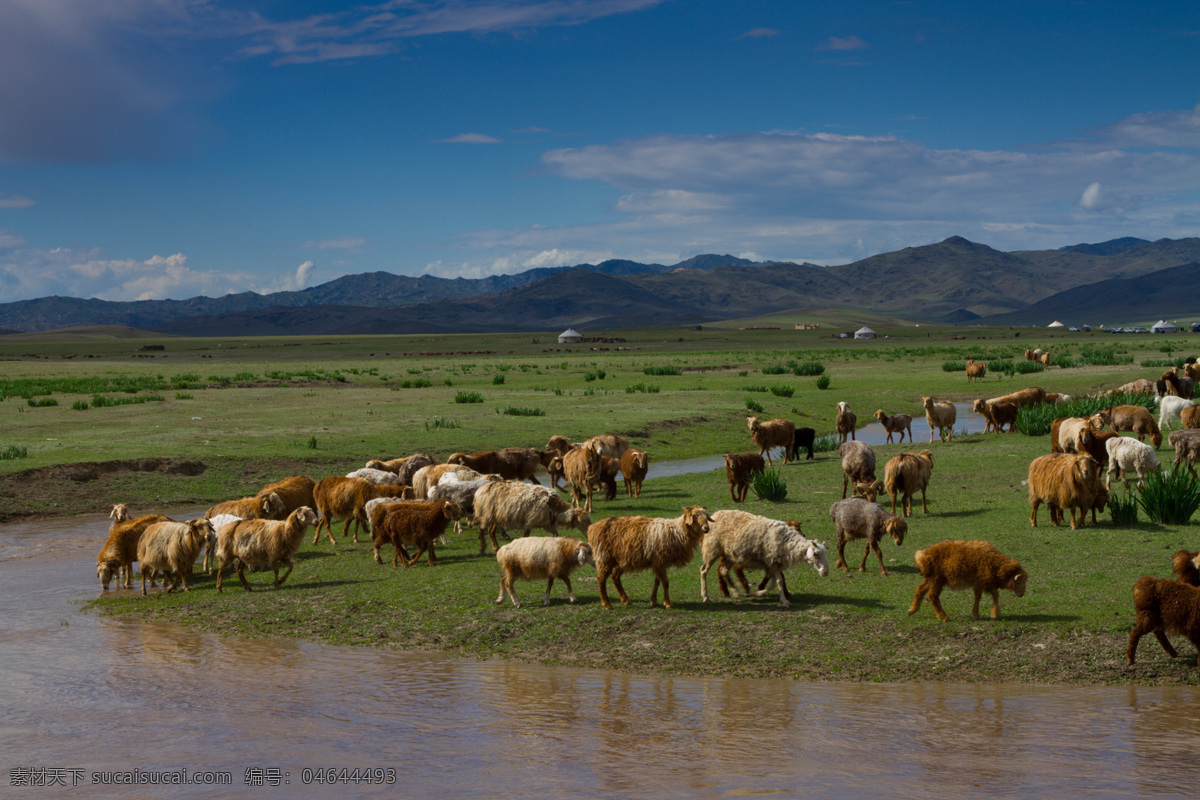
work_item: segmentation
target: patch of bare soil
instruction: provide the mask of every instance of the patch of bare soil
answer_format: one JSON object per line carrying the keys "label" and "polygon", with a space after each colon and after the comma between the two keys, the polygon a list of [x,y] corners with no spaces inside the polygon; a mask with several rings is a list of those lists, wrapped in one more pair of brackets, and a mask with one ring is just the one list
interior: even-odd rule
{"label": "patch of bare soil", "polygon": [[[127,498],[114,496],[123,480],[134,473],[149,474],[170,478],[187,478],[203,474],[207,468],[203,462],[189,459],[147,458],[140,459],[64,464],[32,469],[0,477],[0,523],[27,517],[64,516],[96,512]],[[187,502],[190,498],[182,497],[177,499]]]}

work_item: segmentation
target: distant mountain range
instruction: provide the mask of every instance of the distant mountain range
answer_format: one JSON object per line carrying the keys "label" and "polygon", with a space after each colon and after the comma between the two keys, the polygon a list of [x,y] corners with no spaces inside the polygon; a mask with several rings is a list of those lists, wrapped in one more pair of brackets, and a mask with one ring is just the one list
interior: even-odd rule
{"label": "distant mountain range", "polygon": [[756,316],[799,308],[852,306],[920,321],[995,324],[1046,324],[1054,318],[1094,324],[1200,314],[1200,301],[1195,290],[1200,273],[1200,238],[1150,241],[1128,238],[1045,251],[1003,252],[953,236],[942,242],[878,255],[842,266],[747,261],[727,255],[702,255],[671,266],[619,260],[476,279],[399,276],[383,272],[347,276],[301,291],[269,294],[241,293],[218,298],[125,302],[49,297],[0,305],[0,329],[35,331],[94,325],[120,325],[179,335],[387,334],[460,331],[585,329],[695,323]]}

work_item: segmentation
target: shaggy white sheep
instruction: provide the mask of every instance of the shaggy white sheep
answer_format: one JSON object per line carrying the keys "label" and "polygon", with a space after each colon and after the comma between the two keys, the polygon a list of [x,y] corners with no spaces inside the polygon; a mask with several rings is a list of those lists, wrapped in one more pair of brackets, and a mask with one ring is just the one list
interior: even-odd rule
{"label": "shaggy white sheep", "polygon": [[1128,489],[1128,474],[1131,470],[1137,474],[1139,488],[1143,485],[1145,477],[1153,471],[1162,469],[1153,447],[1130,437],[1115,437],[1106,441],[1106,448],[1109,458],[1109,463],[1106,475],[1106,488],[1110,487],[1114,472],[1124,483]]}

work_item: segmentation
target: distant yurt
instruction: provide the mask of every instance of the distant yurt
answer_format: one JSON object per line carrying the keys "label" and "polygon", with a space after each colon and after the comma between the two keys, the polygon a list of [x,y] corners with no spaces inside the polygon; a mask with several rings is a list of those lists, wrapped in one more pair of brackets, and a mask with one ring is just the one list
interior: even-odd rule
{"label": "distant yurt", "polygon": [[1062,328],[1067,327],[1060,321],[1056,320],[1047,326],[1049,328]]}
{"label": "distant yurt", "polygon": [[578,343],[583,341],[583,335],[572,329],[568,329],[557,337],[557,343]]}
{"label": "distant yurt", "polygon": [[873,339],[877,338],[876,332],[867,326],[864,326],[855,332],[854,337],[856,339]]}
{"label": "distant yurt", "polygon": [[1177,326],[1165,320],[1161,320],[1151,327],[1151,333],[1175,333],[1178,331]]}

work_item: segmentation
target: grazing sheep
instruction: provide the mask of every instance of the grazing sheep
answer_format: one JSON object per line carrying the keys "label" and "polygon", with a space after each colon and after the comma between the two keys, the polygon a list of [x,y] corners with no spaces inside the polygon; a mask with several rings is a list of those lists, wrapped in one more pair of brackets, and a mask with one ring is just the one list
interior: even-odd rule
{"label": "grazing sheep", "polygon": [[365,467],[369,469],[376,469],[388,471],[394,474],[398,474],[410,457],[402,457],[391,459],[373,459],[366,462]]}
{"label": "grazing sheep", "polygon": [[993,431],[997,434],[1002,433],[1005,424],[1009,425],[1009,432],[1014,432],[1016,419],[1019,409],[1016,404],[1005,402],[993,403],[977,397],[973,405],[973,410],[982,416],[986,421],[984,432]]}
{"label": "grazing sheep", "polygon": [[1193,406],[1182,409],[1180,416],[1181,424],[1184,429],[1195,429],[1200,428],[1200,406]]}
{"label": "grazing sheep", "polygon": [[603,487],[606,500],[615,500],[617,491],[616,484],[616,479],[620,472],[620,460],[609,456],[601,456],[601,469],[597,479],[597,487]]}
{"label": "grazing sheep", "polygon": [[1105,488],[1110,488],[1114,473],[1120,478],[1128,490],[1128,475],[1131,471],[1137,473],[1139,489],[1144,485],[1145,476],[1156,470],[1161,470],[1161,465],[1153,448],[1146,444],[1127,437],[1117,436],[1107,441],[1106,446],[1109,462],[1106,472]]}
{"label": "grazing sheep", "polygon": [[838,403],[835,421],[835,430],[839,437],[839,444],[847,441],[847,434],[851,440],[856,440],[856,427],[857,421],[856,414],[850,409],[849,404],[843,401]]}
{"label": "grazing sheep", "polygon": [[573,448],[562,456],[565,479],[571,488],[572,502],[576,507],[583,507],[589,514],[593,509],[593,487],[598,481],[602,466],[602,455],[598,447],[592,446]]}
{"label": "grazing sheep", "polygon": [[1184,549],[1176,552],[1173,556],[1172,563],[1173,573],[1177,581],[1192,586],[1200,586],[1200,551],[1189,551]]}
{"label": "grazing sheep", "polygon": [[912,497],[918,489],[921,493],[923,512],[927,514],[926,491],[931,476],[933,465],[933,453],[926,449],[919,453],[905,452],[891,458],[885,465],[884,488],[891,496],[892,504],[891,513],[895,514],[897,494],[901,495],[901,504],[902,516],[911,516],[913,512],[912,507]]}
{"label": "grazing sheep", "polygon": [[846,499],[847,487],[851,485],[855,487],[851,494],[857,493],[857,488],[859,483],[872,484],[876,481],[876,457],[874,451],[865,443],[856,441],[844,442],[839,447],[839,452],[843,474],[843,491],[842,498]]}
{"label": "grazing sheep", "polygon": [[294,475],[264,487],[255,495],[261,497],[275,493],[283,502],[283,507],[280,518],[284,518],[298,508],[304,507],[315,508],[315,502],[313,494],[316,484],[312,479],[302,475]]}
{"label": "grazing sheep", "polygon": [[906,430],[911,444],[912,434],[911,430],[912,416],[907,414],[900,414],[888,415],[881,409],[875,412],[874,416],[880,423],[887,433],[887,443],[893,443],[893,434],[900,433],[899,443],[903,443]]}
{"label": "grazing sheep", "polygon": [[901,546],[907,531],[907,523],[903,518],[889,514],[876,504],[859,498],[851,498],[836,502],[830,506],[830,517],[834,524],[837,538],[838,566],[848,573],[849,569],[844,556],[845,544],[850,541],[864,537],[867,541],[859,571],[864,572],[868,556],[873,549],[879,560],[881,574],[886,576],[887,572],[884,567],[879,542],[885,534],[890,535],[897,546]]}
{"label": "grazing sheep", "polygon": [[[274,576],[274,588],[279,590],[294,568],[293,556],[298,552],[308,527],[318,525],[318,517],[315,511],[307,506],[292,511],[284,521],[243,520],[230,523],[220,530],[217,548],[217,591],[223,591],[223,571],[236,560],[236,573],[246,591],[253,591],[245,576],[246,567],[272,569]],[[287,570],[282,577],[278,574],[280,566],[286,566]]]}
{"label": "grazing sheep", "polygon": [[1172,419],[1180,420],[1181,427],[1185,427],[1182,422],[1182,412],[1186,409],[1195,405],[1193,400],[1175,396],[1167,396],[1160,399],[1159,406],[1160,410],[1158,424],[1160,430],[1170,429]]}
{"label": "grazing sheep", "polygon": [[1194,429],[1185,429],[1178,431],[1174,431],[1169,434],[1168,441],[1175,453],[1172,464],[1176,467],[1182,464],[1186,465],[1189,471],[1195,474],[1194,464],[1200,463],[1200,430]]}
{"label": "grazing sheep", "polygon": [[[397,474],[403,484],[416,486],[415,476],[422,468],[440,465],[440,461],[436,458],[423,453],[415,453],[407,457],[402,467],[398,470]],[[435,480],[432,485],[437,485]]]}
{"label": "grazing sheep", "polygon": [[391,471],[372,468],[361,468],[347,474],[345,477],[358,478],[365,480],[376,485],[402,485],[398,475]]}
{"label": "grazing sheep", "polygon": [[768,464],[774,465],[770,455],[771,448],[780,447],[784,449],[784,464],[788,463],[790,455],[794,442],[794,423],[785,419],[776,419],[763,423],[758,416],[747,417],[747,422],[752,441],[760,447],[760,454],[766,457]]}
{"label": "grazing sheep", "polygon": [[533,529],[544,529],[557,538],[559,526],[577,528],[586,537],[591,521],[589,514],[584,510],[573,507],[548,488],[515,482],[490,482],[476,490],[474,498],[475,517],[479,530],[480,554],[486,553],[485,535],[490,538],[494,550],[498,548],[496,533],[507,537],[506,531],[522,530],[527,537]]}
{"label": "grazing sheep", "polygon": [[456,474],[462,480],[476,480],[484,477],[484,475],[465,465],[438,464],[425,466],[412,475],[412,486],[417,499],[427,499],[428,493],[431,488],[438,485],[445,474],[450,473]]}
{"label": "grazing sheep", "polygon": [[1150,436],[1154,449],[1158,449],[1162,442],[1162,435],[1152,415],[1145,407],[1136,405],[1117,405],[1100,411],[1091,418],[1093,424],[1097,427],[1109,426],[1111,430],[1120,432],[1129,431],[1137,435],[1139,441],[1143,441],[1146,435]]}
{"label": "grazing sheep", "polygon": [[[455,521],[455,534],[462,534],[464,521],[468,526],[473,526],[475,513],[474,504],[474,498],[479,489],[485,484],[499,480],[498,476],[491,476],[469,481],[462,481],[453,473],[446,473],[437,486],[432,488],[428,493],[428,500],[449,499],[456,503],[464,511],[464,517]],[[368,520],[370,517],[370,505],[377,501],[370,501],[368,505]],[[445,544],[444,539],[440,543]]]}
{"label": "grazing sheep", "polygon": [[[1098,463],[1090,456],[1082,454],[1051,453],[1034,459],[1030,465],[1028,475],[1028,489],[1031,508],[1030,521],[1032,527],[1037,527],[1037,511],[1040,504],[1044,502],[1064,512],[1070,509],[1072,530],[1077,529],[1076,510],[1080,516],[1078,525],[1083,525],[1086,520],[1086,512],[1090,509],[1101,486]],[[1052,522],[1056,522],[1052,510]]]}
{"label": "grazing sheep", "polygon": [[[1052,434],[1055,429],[1055,422],[1058,430],[1056,441],[1052,441],[1052,452],[1077,453],[1086,452],[1099,429],[1093,426],[1091,417],[1069,417],[1057,419],[1052,423]],[[1056,443],[1058,450],[1053,449]]]}
{"label": "grazing sheep", "polygon": [[1167,638],[1166,633],[1184,635],[1198,649],[1196,666],[1200,666],[1200,589],[1177,581],[1144,576],[1137,581],[1133,589],[1133,598],[1136,615],[1135,624],[1130,632],[1127,650],[1127,662],[1131,665],[1135,663],[1136,652],[1140,638],[1148,633],[1153,633],[1168,656],[1174,659],[1178,654]]}
{"label": "grazing sheep", "polygon": [[479,452],[472,454],[456,453],[447,458],[447,464],[456,465],[464,465],[482,474],[497,474],[508,480],[518,480],[538,484],[539,482],[534,476],[541,463],[542,451],[530,448],[516,447],[508,447],[500,450]]}
{"label": "grazing sheep", "polygon": [[648,453],[642,450],[634,449],[629,449],[621,456],[620,463],[624,487],[631,498],[640,498],[641,489],[648,470]]}
{"label": "grazing sheep", "polygon": [[930,428],[930,443],[933,442],[934,431],[937,430],[939,437],[941,441],[953,440],[953,426],[956,420],[957,409],[951,401],[940,401],[926,395],[921,401],[925,409],[926,418]]}
{"label": "grazing sheep", "polygon": [[247,497],[236,500],[222,502],[210,508],[205,512],[204,517],[209,518],[224,514],[229,514],[244,519],[281,519],[287,516],[283,500],[277,493],[272,492],[261,496]]}
{"label": "grazing sheep", "polygon": [[[829,570],[827,548],[822,543],[809,540],[787,523],[737,510],[723,510],[712,515],[708,533],[702,542],[701,601],[708,602],[707,574],[712,565],[719,562],[718,575],[724,574],[730,568],[764,569],[769,580],[773,580],[780,589],[780,605],[785,608],[791,606],[784,573],[790,566],[803,561],[813,566],[821,577],[826,577]],[[765,588],[753,593],[754,596],[763,596],[767,592]]]}
{"label": "grazing sheep", "polygon": [[[443,535],[447,526],[451,521],[461,518],[464,512],[457,504],[444,498],[430,501],[411,501],[377,507],[371,520],[373,556],[377,564],[383,564],[379,549],[389,541],[394,547],[393,567],[397,566],[398,559],[403,556],[405,568],[414,565],[427,550],[429,567],[437,565],[433,542]],[[405,544],[413,544],[418,550],[410,560]]]}
{"label": "grazing sheep", "polygon": [[332,535],[332,525],[335,520],[344,519],[342,536],[348,535],[351,523],[355,523],[353,541],[357,543],[360,529],[368,529],[365,507],[369,500],[381,497],[403,497],[413,494],[411,487],[400,485],[376,485],[362,479],[337,476],[330,476],[318,483],[314,495],[319,520],[316,527],[313,544],[318,542],[321,528],[325,527],[331,544],[337,544]]}
{"label": "grazing sheep", "polygon": [[1104,393],[1106,395],[1114,395],[1118,394],[1133,395],[1141,394],[1148,395],[1154,395],[1158,394],[1155,382],[1148,379],[1140,379],[1130,382]]}
{"label": "grazing sheep", "polygon": [[810,460],[814,459],[814,448],[816,433],[815,429],[808,427],[794,428],[793,442],[789,454],[790,460],[799,460],[799,448],[805,448],[806,452],[806,460]]}
{"label": "grazing sheep", "polygon": [[[111,526],[105,545],[97,555],[97,575],[102,585],[103,590],[107,590],[111,581],[116,577],[118,588],[123,584],[125,589],[132,588],[132,563],[138,560],[138,545],[146,529],[152,524],[170,521],[168,517],[160,515],[147,515],[131,520],[123,520]],[[155,585],[152,577],[151,586]]]}
{"label": "grazing sheep", "polygon": [[546,470],[553,488],[564,492],[569,489],[569,485],[560,486],[558,482],[565,481],[564,467],[561,455],[555,455],[546,465]]}
{"label": "grazing sheep", "polygon": [[1018,562],[1000,553],[989,541],[944,540],[914,553],[914,560],[923,579],[917,589],[908,612],[910,616],[917,612],[923,598],[927,595],[937,617],[944,622],[949,618],[940,603],[940,593],[947,587],[953,590],[973,589],[974,595],[972,618],[978,620],[980,599],[985,592],[991,595],[993,602],[990,617],[999,619],[999,590],[1003,588],[1013,591],[1018,598],[1024,596],[1028,575]]}
{"label": "grazing sheep", "polygon": [[[185,522],[162,521],[150,524],[145,530],[138,544],[137,557],[141,569],[143,595],[147,594],[146,582],[148,577],[153,586],[155,571],[163,572],[163,592],[168,593],[175,590],[181,583],[185,591],[191,590],[188,580],[192,573],[194,564],[202,546],[213,529],[211,522],[206,517]],[[175,579],[167,586],[168,573],[175,573]]]}
{"label": "grazing sheep", "polygon": [[969,360],[966,366],[966,375],[969,382],[973,380],[983,381],[987,371],[986,363],[978,363],[973,360]]}
{"label": "grazing sheep", "polygon": [[513,584],[516,579],[532,580],[547,579],[546,591],[542,605],[550,605],[551,589],[556,578],[564,582],[568,590],[568,600],[572,603],[577,602],[570,581],[570,573],[579,566],[595,564],[590,544],[567,537],[559,538],[522,538],[509,543],[496,551],[496,559],[503,573],[500,583],[500,593],[496,600],[497,605],[503,603],[506,591],[515,606],[520,607],[521,603],[515,592]]}
{"label": "grazing sheep", "polygon": [[671,609],[667,568],[685,566],[690,563],[701,540],[709,532],[710,518],[703,506],[684,507],[682,516],[674,519],[652,518],[641,516],[617,516],[598,521],[588,529],[588,538],[593,550],[602,605],[607,609],[613,608],[606,591],[606,581],[610,576],[622,603],[628,606],[631,602],[621,583],[621,574],[650,569],[656,577],[650,599],[651,608],[657,604],[658,586],[662,585],[665,608]]}
{"label": "grazing sheep", "polygon": [[734,502],[743,502],[746,497],[749,487],[755,473],[762,473],[765,469],[765,464],[761,455],[754,453],[743,453],[739,454],[725,454],[724,462],[731,495]]}
{"label": "grazing sheep", "polygon": [[1028,405],[1035,405],[1046,401],[1046,392],[1039,387],[1028,387],[1028,388],[1001,396],[989,399],[988,403],[1012,403],[1020,407]]}
{"label": "grazing sheep", "polygon": [[1044,402],[1053,405],[1060,405],[1065,404],[1071,401],[1071,396],[1063,393],[1058,393],[1046,392],[1044,395]]}

